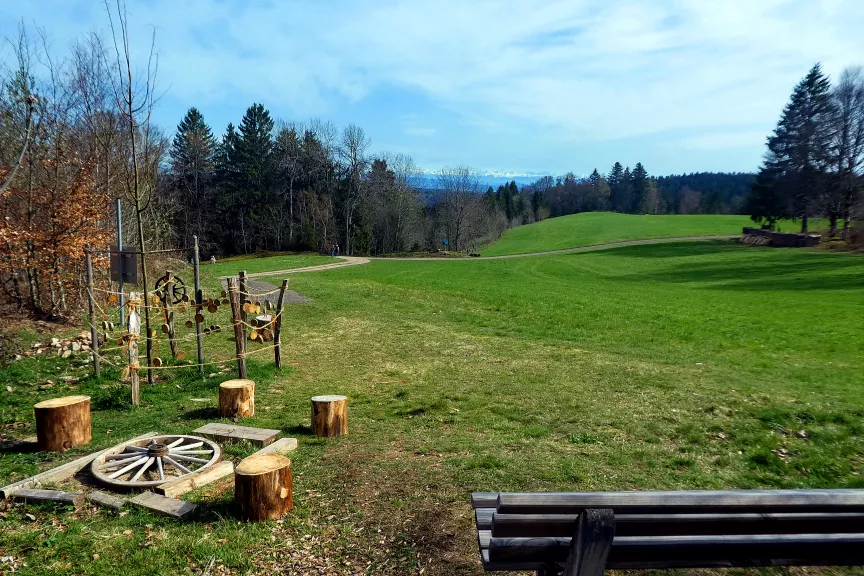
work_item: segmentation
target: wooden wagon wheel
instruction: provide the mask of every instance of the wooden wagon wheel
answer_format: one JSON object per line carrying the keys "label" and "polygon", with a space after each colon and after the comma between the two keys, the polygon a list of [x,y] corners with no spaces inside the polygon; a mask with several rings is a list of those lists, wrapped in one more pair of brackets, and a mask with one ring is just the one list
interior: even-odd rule
{"label": "wooden wagon wheel", "polygon": [[91,465],[91,472],[98,481],[114,489],[126,490],[138,488],[151,488],[210,466],[219,462],[222,456],[222,450],[216,443],[204,438],[185,435],[164,435],[115,446],[96,458]]}
{"label": "wooden wagon wheel", "polygon": [[181,278],[172,274],[170,282],[167,281],[165,276],[159,278],[155,285],[155,291],[161,296],[167,294],[167,298],[170,300],[169,304],[175,305],[188,300],[187,287]]}

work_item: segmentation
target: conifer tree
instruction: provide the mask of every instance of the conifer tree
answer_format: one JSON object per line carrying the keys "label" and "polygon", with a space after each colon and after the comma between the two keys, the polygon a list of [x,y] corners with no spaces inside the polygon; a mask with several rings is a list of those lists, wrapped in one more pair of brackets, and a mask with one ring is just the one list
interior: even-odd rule
{"label": "conifer tree", "polygon": [[646,213],[650,212],[649,207],[650,201],[649,197],[650,193],[650,184],[647,172],[641,163],[638,161],[631,175],[631,188],[632,190],[630,211],[633,213]]}
{"label": "conifer tree", "polygon": [[171,169],[180,210],[178,223],[187,246],[191,245],[193,235],[197,235],[202,245],[210,244],[209,232],[211,215],[213,211],[211,186],[214,164],[215,141],[211,130],[198,110],[192,106],[188,111],[178,127],[169,152]]}
{"label": "conifer tree", "polygon": [[834,107],[831,98],[829,79],[823,73],[820,65],[816,64],[796,86],[776,128],[768,139],[766,156],[750,198],[751,216],[755,221],[773,224],[779,218],[793,216],[801,219],[801,233],[807,233],[809,218],[813,210],[815,201],[827,183],[827,170],[833,161],[834,151],[832,144]]}

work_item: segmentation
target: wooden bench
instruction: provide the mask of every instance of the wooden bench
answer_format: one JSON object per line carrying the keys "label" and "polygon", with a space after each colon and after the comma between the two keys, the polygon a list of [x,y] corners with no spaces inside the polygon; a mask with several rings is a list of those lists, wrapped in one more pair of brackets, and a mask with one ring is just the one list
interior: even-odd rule
{"label": "wooden bench", "polygon": [[741,491],[707,491],[556,493],[472,493],[482,563],[485,571],[535,571],[540,576],[601,576],[606,569],[658,569],[774,566],[864,566],[864,490],[793,490],[771,491],[749,490]]}

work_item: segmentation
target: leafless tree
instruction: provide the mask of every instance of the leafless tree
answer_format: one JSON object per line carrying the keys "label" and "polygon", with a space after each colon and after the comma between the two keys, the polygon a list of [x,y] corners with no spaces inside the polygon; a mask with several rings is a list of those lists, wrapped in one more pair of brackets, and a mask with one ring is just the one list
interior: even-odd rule
{"label": "leafless tree", "polygon": [[11,85],[15,87],[14,101],[24,109],[24,119],[19,153],[8,174],[0,183],[0,200],[3,193],[14,179],[27,153],[33,131],[34,117],[37,102],[34,94],[31,64],[31,49],[23,23],[20,27],[16,42],[6,39],[16,56],[17,66],[12,74]]}
{"label": "leafless tree", "polygon": [[445,167],[438,173],[439,187],[442,192],[439,208],[442,226],[450,245],[456,251],[464,249],[476,226],[478,216],[483,210],[483,205],[478,176],[472,168],[464,165],[453,167]]}
{"label": "leafless tree", "polygon": [[853,213],[860,190],[859,178],[864,162],[864,74],[861,67],[852,67],[844,70],[837,85],[834,89],[832,95],[836,109],[835,139],[838,186],[829,186],[824,198],[830,221],[830,233],[832,237],[836,234],[838,217],[844,217],[843,237],[848,239]]}
{"label": "leafless tree", "polygon": [[[109,20],[114,49],[114,58],[106,56],[105,69],[116,69],[112,81],[114,100],[128,138],[129,152],[129,161],[126,167],[125,180],[126,195],[133,205],[137,224],[141,261],[142,282],[147,290],[148,285],[146,259],[146,248],[143,218],[156,189],[159,164],[158,159],[154,157],[159,148],[153,146],[154,130],[150,122],[155,100],[155,85],[158,66],[158,58],[155,52],[155,31],[153,32],[146,67],[142,73],[133,74],[131,58],[129,27],[129,17],[125,2],[117,0],[114,9],[105,1],[105,7]],[[149,306],[145,306],[146,349],[148,362],[148,383],[153,384],[152,359],[152,343]]]}
{"label": "leafless tree", "polygon": [[348,182],[343,207],[345,231],[345,245],[344,254],[351,255],[351,239],[354,223],[355,212],[362,192],[364,171],[368,165],[366,154],[371,142],[362,128],[354,124],[349,124],[343,131],[339,150]]}

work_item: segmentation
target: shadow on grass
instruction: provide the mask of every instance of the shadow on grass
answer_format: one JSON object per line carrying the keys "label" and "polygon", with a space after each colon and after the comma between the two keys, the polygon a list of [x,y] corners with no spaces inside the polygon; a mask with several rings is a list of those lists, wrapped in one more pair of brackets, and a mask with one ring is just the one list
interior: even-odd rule
{"label": "shadow on grass", "polygon": [[38,452],[38,445],[36,442],[20,440],[12,438],[0,440],[0,454],[21,454]]}
{"label": "shadow on grass", "polygon": [[283,428],[283,431],[287,434],[298,436],[314,436],[314,433],[311,427],[306,425],[296,425]]}
{"label": "shadow on grass", "polygon": [[214,407],[202,407],[186,411],[181,414],[180,418],[184,420],[210,420],[219,419],[220,417],[218,409]]}
{"label": "shadow on grass", "polygon": [[831,254],[787,248],[761,248],[745,247],[734,242],[718,241],[714,242],[687,242],[623,247],[607,250],[608,256],[666,259],[688,257],[732,255],[752,250],[773,252],[769,258],[731,260],[726,258],[712,262],[698,261],[676,263],[660,271],[634,273],[626,276],[627,279],[674,283],[707,283],[706,288],[748,291],[767,291],[848,290],[864,283],[864,259],[852,257],[837,257]]}

